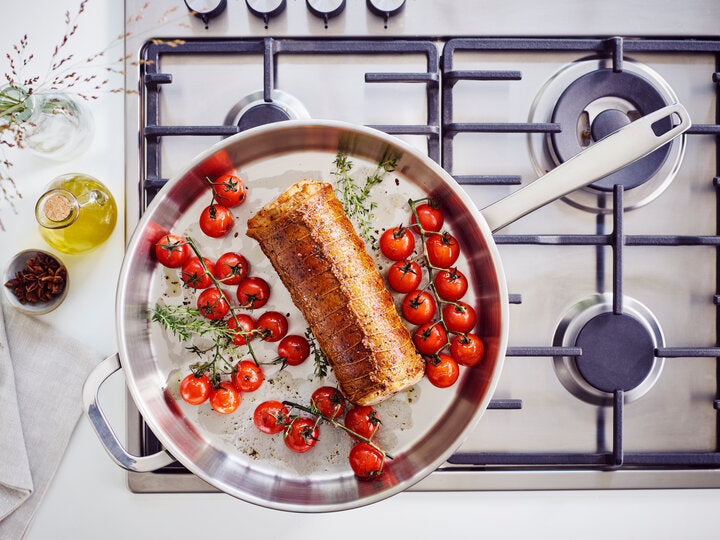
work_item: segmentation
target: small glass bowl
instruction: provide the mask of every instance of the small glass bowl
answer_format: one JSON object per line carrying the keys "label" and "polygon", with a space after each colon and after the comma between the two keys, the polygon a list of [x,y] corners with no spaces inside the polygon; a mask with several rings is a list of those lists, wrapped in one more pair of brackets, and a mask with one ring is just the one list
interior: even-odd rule
{"label": "small glass bowl", "polygon": [[[61,260],[55,255],[46,251],[37,249],[28,249],[20,252],[13,256],[9,261],[3,273],[2,283],[0,285],[3,290],[8,303],[21,312],[32,315],[41,315],[52,311],[58,307],[66,297],[69,287],[69,277],[67,274],[67,268]],[[22,304],[14,293],[10,288],[5,286],[5,283],[15,278],[16,273],[22,271],[26,266],[27,261],[41,253],[58,261],[61,266],[66,268],[66,280],[64,289],[62,293],[48,301],[32,303],[28,302]]]}

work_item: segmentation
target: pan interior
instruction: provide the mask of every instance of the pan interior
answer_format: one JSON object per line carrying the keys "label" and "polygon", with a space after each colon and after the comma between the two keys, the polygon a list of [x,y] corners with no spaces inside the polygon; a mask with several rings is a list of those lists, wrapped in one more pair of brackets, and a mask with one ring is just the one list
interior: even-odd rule
{"label": "pan interior", "polygon": [[[118,298],[118,314],[121,357],[131,393],[141,413],[166,448],[192,472],[230,494],[268,507],[304,511],[335,510],[368,504],[406,488],[439,466],[480,416],[497,378],[504,345],[502,280],[475,209],[461,190],[402,145],[388,144],[388,139],[337,127],[288,124],[273,129],[259,128],[226,140],[196,159],[184,174],[169,183],[154,200],[134,234],[123,267]],[[239,251],[250,261],[250,274],[265,278],[273,287],[269,303],[252,315],[273,309],[289,315],[290,333],[303,335],[307,325],[256,242],[245,236],[247,218],[298,180],[309,178],[335,183],[333,162],[340,147],[353,163],[352,178],[362,183],[388,151],[398,158],[398,168],[373,189],[377,230],[409,222],[408,200],[433,195],[445,212],[448,229],[458,237],[463,253],[458,267],[469,277],[470,289],[465,300],[475,307],[480,321],[476,332],[484,339],[487,351],[481,366],[462,370],[460,381],[450,389],[436,389],[425,379],[412,389],[376,406],[383,423],[376,440],[397,458],[387,464],[385,476],[376,482],[357,481],[346,460],[354,441],[342,431],[322,424],[319,443],[310,452],[295,455],[284,446],[281,435],[263,435],[252,425],[252,413],[258,404],[269,399],[288,399],[307,405],[315,387],[337,384],[331,372],[324,380],[315,376],[312,356],[304,364],[280,370],[278,366],[264,366],[266,381],[257,392],[243,394],[243,401],[235,413],[223,416],[212,411],[209,405],[189,406],[178,395],[178,385],[197,358],[158,325],[147,323],[147,312],[157,303],[195,305],[196,293],[180,287],[179,271],[159,266],[150,252],[157,238],[168,231],[194,237],[204,255],[213,260],[226,251]],[[201,233],[196,218],[211,199],[204,178],[230,172],[239,175],[248,188],[247,201],[233,209],[235,228],[225,237],[213,240]],[[255,349],[260,361],[271,361],[276,355],[276,344],[256,342]],[[376,251],[368,249],[382,275],[390,263]],[[245,347],[240,347],[232,360],[248,358]],[[231,300],[235,287],[227,287]]]}

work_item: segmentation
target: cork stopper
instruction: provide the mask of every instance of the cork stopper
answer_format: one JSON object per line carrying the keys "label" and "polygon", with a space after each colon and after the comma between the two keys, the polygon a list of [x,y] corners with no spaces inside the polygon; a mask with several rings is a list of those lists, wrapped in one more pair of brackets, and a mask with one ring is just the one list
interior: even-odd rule
{"label": "cork stopper", "polygon": [[55,222],[60,222],[66,220],[70,215],[72,211],[72,204],[66,197],[58,194],[49,197],[46,201],[43,207],[43,212],[48,219]]}

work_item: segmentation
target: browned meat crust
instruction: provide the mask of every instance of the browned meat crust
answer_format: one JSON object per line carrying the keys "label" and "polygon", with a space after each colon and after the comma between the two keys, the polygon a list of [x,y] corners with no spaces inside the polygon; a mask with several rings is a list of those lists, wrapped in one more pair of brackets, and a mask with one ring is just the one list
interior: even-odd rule
{"label": "browned meat crust", "polygon": [[362,241],[355,232],[330,184],[305,180],[292,186],[276,200],[266,206],[248,221],[248,236],[258,241],[309,324],[322,350],[327,356],[343,392],[351,402],[361,405],[375,404],[416,383],[424,374],[425,362],[415,349],[408,331],[399,318],[392,299]]}

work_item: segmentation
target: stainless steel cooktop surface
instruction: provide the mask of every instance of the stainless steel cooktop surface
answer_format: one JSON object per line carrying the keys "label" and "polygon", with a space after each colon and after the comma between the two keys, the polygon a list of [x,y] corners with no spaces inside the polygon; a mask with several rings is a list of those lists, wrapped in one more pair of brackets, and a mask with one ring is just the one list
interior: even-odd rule
{"label": "stainless steel cooktop surface", "polygon": [[[148,200],[193,156],[224,137],[258,124],[292,118],[329,118],[373,126],[401,137],[437,161],[461,183],[480,208],[519,188],[617,128],[668,103],[681,101],[694,121],[689,134],[626,169],[527,215],[496,234],[511,295],[511,325],[508,358],[493,403],[477,429],[447,463],[413,490],[699,487],[720,487],[718,412],[718,194],[720,187],[720,31],[720,4],[711,1],[634,3],[530,3],[521,7],[470,1],[347,1],[339,12],[322,10],[323,3],[300,0],[188,2],[199,13],[192,17],[184,3],[148,6],[137,0],[126,0],[127,89],[126,114],[127,235],[131,233]],[[213,489],[177,465],[154,473],[129,473],[130,488],[137,491],[203,491]],[[155,452],[158,444],[128,398],[128,444],[140,455]]]}

